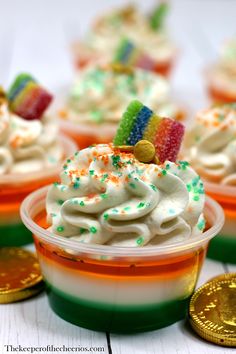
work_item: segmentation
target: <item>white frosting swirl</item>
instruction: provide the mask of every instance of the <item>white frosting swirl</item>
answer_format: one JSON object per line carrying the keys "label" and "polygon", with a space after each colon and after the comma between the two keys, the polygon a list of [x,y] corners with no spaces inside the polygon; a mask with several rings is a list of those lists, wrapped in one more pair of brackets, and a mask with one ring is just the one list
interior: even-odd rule
{"label": "white frosting swirl", "polygon": [[191,163],[201,176],[212,182],[219,182],[230,185],[236,185],[236,104],[229,104],[211,108],[200,112],[197,115],[193,127],[186,135],[186,147],[188,158]]}
{"label": "white frosting swirl", "polygon": [[133,155],[115,150],[112,145],[98,145],[83,150],[75,154],[72,158],[68,160],[61,174],[61,183],[56,183],[49,189],[46,202],[47,213],[52,232],[62,237],[67,237],[81,242],[88,243],[138,247],[179,242],[192,236],[201,233],[204,228],[205,224],[202,214],[204,203],[204,188],[199,176],[189,167],[187,162],[172,163],[167,161],[164,165],[144,164],[135,159]]}
{"label": "white frosting swirl", "polygon": [[78,52],[79,56],[89,57],[92,56],[97,59],[101,58],[109,62],[113,59],[114,53],[122,37],[123,38],[127,38],[139,48],[150,56],[154,60],[158,62],[165,62],[171,59],[176,49],[163,28],[161,28],[157,31],[153,30],[150,25],[149,20],[146,15],[139,12],[136,8],[132,8],[128,16],[124,15],[125,8],[120,10],[115,10],[99,18],[94,25],[93,29],[89,33],[86,39],[75,48]]}
{"label": "white frosting swirl", "polygon": [[63,159],[63,151],[57,139],[58,131],[56,124],[49,118],[45,116],[40,120],[26,120],[10,112],[7,103],[1,100],[0,105],[0,175],[12,173],[24,173],[38,171],[48,167],[53,166]]}
{"label": "white frosting swirl", "polygon": [[139,69],[135,70],[130,74],[114,72],[111,68],[93,65],[81,71],[80,75],[77,80],[73,88],[66,107],[62,111],[63,118],[76,123],[95,124],[108,123],[116,125],[131,100],[138,99],[158,114],[162,116],[169,116],[176,119],[181,113],[179,109],[170,99],[170,87],[167,81],[159,75]]}

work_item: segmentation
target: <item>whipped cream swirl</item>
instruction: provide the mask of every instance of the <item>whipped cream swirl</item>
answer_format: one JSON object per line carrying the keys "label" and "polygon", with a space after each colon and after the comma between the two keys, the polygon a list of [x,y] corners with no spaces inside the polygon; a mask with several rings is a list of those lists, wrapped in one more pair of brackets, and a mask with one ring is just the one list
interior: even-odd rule
{"label": "whipped cream swirl", "polygon": [[155,31],[151,28],[148,17],[139,12],[136,8],[133,7],[129,9],[129,13],[125,13],[125,8],[120,10],[116,10],[109,13],[98,19],[94,25],[93,29],[89,33],[86,39],[81,44],[77,46],[78,55],[87,57],[92,56],[97,59],[101,58],[109,62],[113,59],[114,53],[122,38],[127,38],[146,53],[154,60],[158,62],[165,62],[171,59],[175,52],[175,48],[168,35],[162,27],[157,31]]}
{"label": "whipped cream swirl", "polygon": [[186,135],[186,152],[188,159],[201,176],[210,181],[230,185],[236,185],[236,104],[225,104],[227,105],[218,106],[199,112],[196,117],[195,122],[191,130]]}
{"label": "whipped cream swirl", "polygon": [[61,237],[67,237],[79,242],[131,247],[149,246],[163,244],[171,244],[199,234],[204,230],[205,222],[202,214],[205,198],[203,184],[198,176],[186,162],[181,161],[177,163],[167,161],[164,165],[144,164],[136,160],[133,154],[118,151],[111,145],[99,145],[79,151],[68,160],[61,173],[61,183],[56,183],[49,189],[46,202],[48,221],[51,225],[50,230]]}
{"label": "whipped cream swirl", "polygon": [[4,100],[0,102],[0,175],[14,173],[24,173],[38,171],[45,168],[54,166],[63,159],[63,152],[57,138],[58,134],[58,130],[56,125],[50,118],[45,116],[40,120],[25,120],[9,111],[7,103]]}
{"label": "whipped cream swirl", "polygon": [[100,124],[104,122],[111,124],[117,124],[130,101],[138,99],[146,105],[162,116],[168,116],[176,118],[181,114],[179,109],[170,99],[170,87],[167,81],[159,75],[139,69],[135,69],[131,74],[114,72],[111,68],[98,65],[94,65],[82,70],[72,90],[66,106],[59,114],[62,113],[63,118],[76,123],[95,124]]}

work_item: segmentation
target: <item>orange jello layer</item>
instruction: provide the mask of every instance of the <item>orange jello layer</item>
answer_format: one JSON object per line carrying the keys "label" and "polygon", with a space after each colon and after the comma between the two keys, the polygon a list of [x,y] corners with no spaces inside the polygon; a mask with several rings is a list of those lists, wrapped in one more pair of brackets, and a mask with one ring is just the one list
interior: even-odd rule
{"label": "orange jello layer", "polygon": [[[125,276],[136,276],[149,277],[155,276],[159,279],[172,278],[177,278],[192,271],[194,268],[198,272],[204,258],[206,250],[203,247],[191,252],[179,254],[178,256],[159,257],[153,257],[150,259],[141,260],[136,257],[128,258],[118,257],[111,259],[100,256],[91,258],[91,255],[83,253],[82,255],[72,255],[57,246],[40,240],[35,236],[35,242],[38,253],[42,257],[49,263],[51,263],[52,267],[58,266],[66,268],[71,272],[88,273],[97,277],[99,275],[116,277]],[[41,213],[35,218],[35,222],[42,227],[47,228],[45,213]]]}
{"label": "orange jello layer", "polygon": [[[104,137],[101,133],[101,136],[97,135],[92,135],[86,134],[88,135],[75,133],[73,131],[65,130],[62,129],[64,134],[65,134],[74,140],[79,148],[82,149],[83,149],[93,144],[110,143],[113,139],[113,135],[104,135]],[[99,131],[99,126],[98,128],[98,133]]]}
{"label": "orange jello layer", "polygon": [[57,177],[55,175],[49,178],[32,181],[22,184],[9,185],[5,184],[1,187],[0,192],[0,197],[1,201],[0,206],[0,218],[2,219],[11,217],[13,215],[17,215],[19,211],[20,205],[23,200],[28,194],[41,187],[52,183],[56,181]]}
{"label": "orange jello layer", "polygon": [[[163,62],[156,62],[156,64],[153,71],[154,72],[158,74],[160,74],[166,77],[167,76],[170,74],[171,69],[173,65],[173,59],[170,59]],[[75,64],[76,68],[81,69],[83,69],[91,63],[94,59],[93,57],[89,58],[78,58],[75,62]],[[96,61],[96,58],[95,59]]]}
{"label": "orange jello layer", "polygon": [[[236,219],[236,199],[235,197],[220,195],[222,194],[217,194],[206,191],[208,195],[218,202],[222,207],[224,210],[226,217]],[[220,186],[219,187],[220,189]]]}
{"label": "orange jello layer", "polygon": [[236,94],[233,94],[226,91],[222,91],[214,87],[210,86],[208,88],[209,94],[213,100],[214,101],[220,103],[231,103],[236,101]]}

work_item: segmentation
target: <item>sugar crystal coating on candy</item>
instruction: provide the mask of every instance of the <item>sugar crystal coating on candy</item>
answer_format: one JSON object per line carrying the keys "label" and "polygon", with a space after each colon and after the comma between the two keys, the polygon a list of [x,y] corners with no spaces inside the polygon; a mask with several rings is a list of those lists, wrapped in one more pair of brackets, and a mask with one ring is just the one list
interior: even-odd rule
{"label": "sugar crystal coating on candy", "polygon": [[138,142],[147,140],[155,146],[156,156],[153,161],[163,163],[167,160],[175,162],[179,151],[184,132],[184,127],[181,123],[169,118],[164,118],[156,116],[152,111],[152,110],[137,101],[133,101],[129,105],[121,120],[117,133],[114,139],[114,145],[122,146],[123,145],[128,145],[135,146]]}
{"label": "sugar crystal coating on candy", "polygon": [[49,93],[36,82],[35,79],[28,74],[19,74],[11,86],[8,92],[9,108],[10,106],[11,111],[24,118],[29,120],[34,119],[39,119],[52,101],[53,96]]}
{"label": "sugar crystal coating on candy", "polygon": [[167,160],[175,162],[177,155],[179,151],[184,132],[184,126],[180,123],[169,118],[163,118],[161,122],[158,127],[157,132],[155,139],[154,144],[156,148],[157,155],[161,163],[165,162]]}
{"label": "sugar crystal coating on candy", "polygon": [[156,134],[156,132],[160,123],[162,119],[162,118],[154,114],[153,114],[149,121],[149,122],[144,132],[143,138],[144,140],[148,140],[152,142],[154,141],[154,138]]}
{"label": "sugar crystal coating on candy", "polygon": [[147,70],[152,70],[155,66],[155,62],[145,53],[144,53],[132,43],[129,39],[123,38],[119,44],[114,56],[114,61],[115,63],[119,63],[119,62],[125,65],[129,65],[138,67]]}
{"label": "sugar crystal coating on candy", "polygon": [[114,140],[114,145],[120,145],[127,144],[130,133],[133,127],[134,122],[136,118],[136,116],[143,106],[139,101],[132,101],[127,108],[123,115],[115,137]]}
{"label": "sugar crystal coating on candy", "polygon": [[149,121],[149,120],[153,113],[148,107],[145,106],[144,105],[138,113],[134,124],[127,142],[131,145],[135,145],[138,141],[142,139],[145,129]]}
{"label": "sugar crystal coating on candy", "polygon": [[157,30],[163,27],[164,20],[168,12],[169,8],[169,6],[167,2],[166,1],[162,1],[154,10],[150,17],[150,25],[153,30]]}

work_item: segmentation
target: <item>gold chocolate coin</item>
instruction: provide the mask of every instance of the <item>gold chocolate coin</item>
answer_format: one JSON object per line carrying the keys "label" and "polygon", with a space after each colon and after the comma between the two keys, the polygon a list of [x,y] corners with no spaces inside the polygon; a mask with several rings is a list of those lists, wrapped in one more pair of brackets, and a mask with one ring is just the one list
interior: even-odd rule
{"label": "gold chocolate coin", "polygon": [[210,281],[198,289],[191,298],[189,309],[190,323],[193,328],[202,338],[219,345],[228,346],[232,347],[236,346],[236,273],[232,274],[232,273],[219,276]]}
{"label": "gold chocolate coin", "polygon": [[0,303],[9,303],[17,301],[22,300],[35,295],[41,291],[44,287],[40,270],[39,264],[34,254],[26,250],[20,248],[10,247],[0,248]]}

